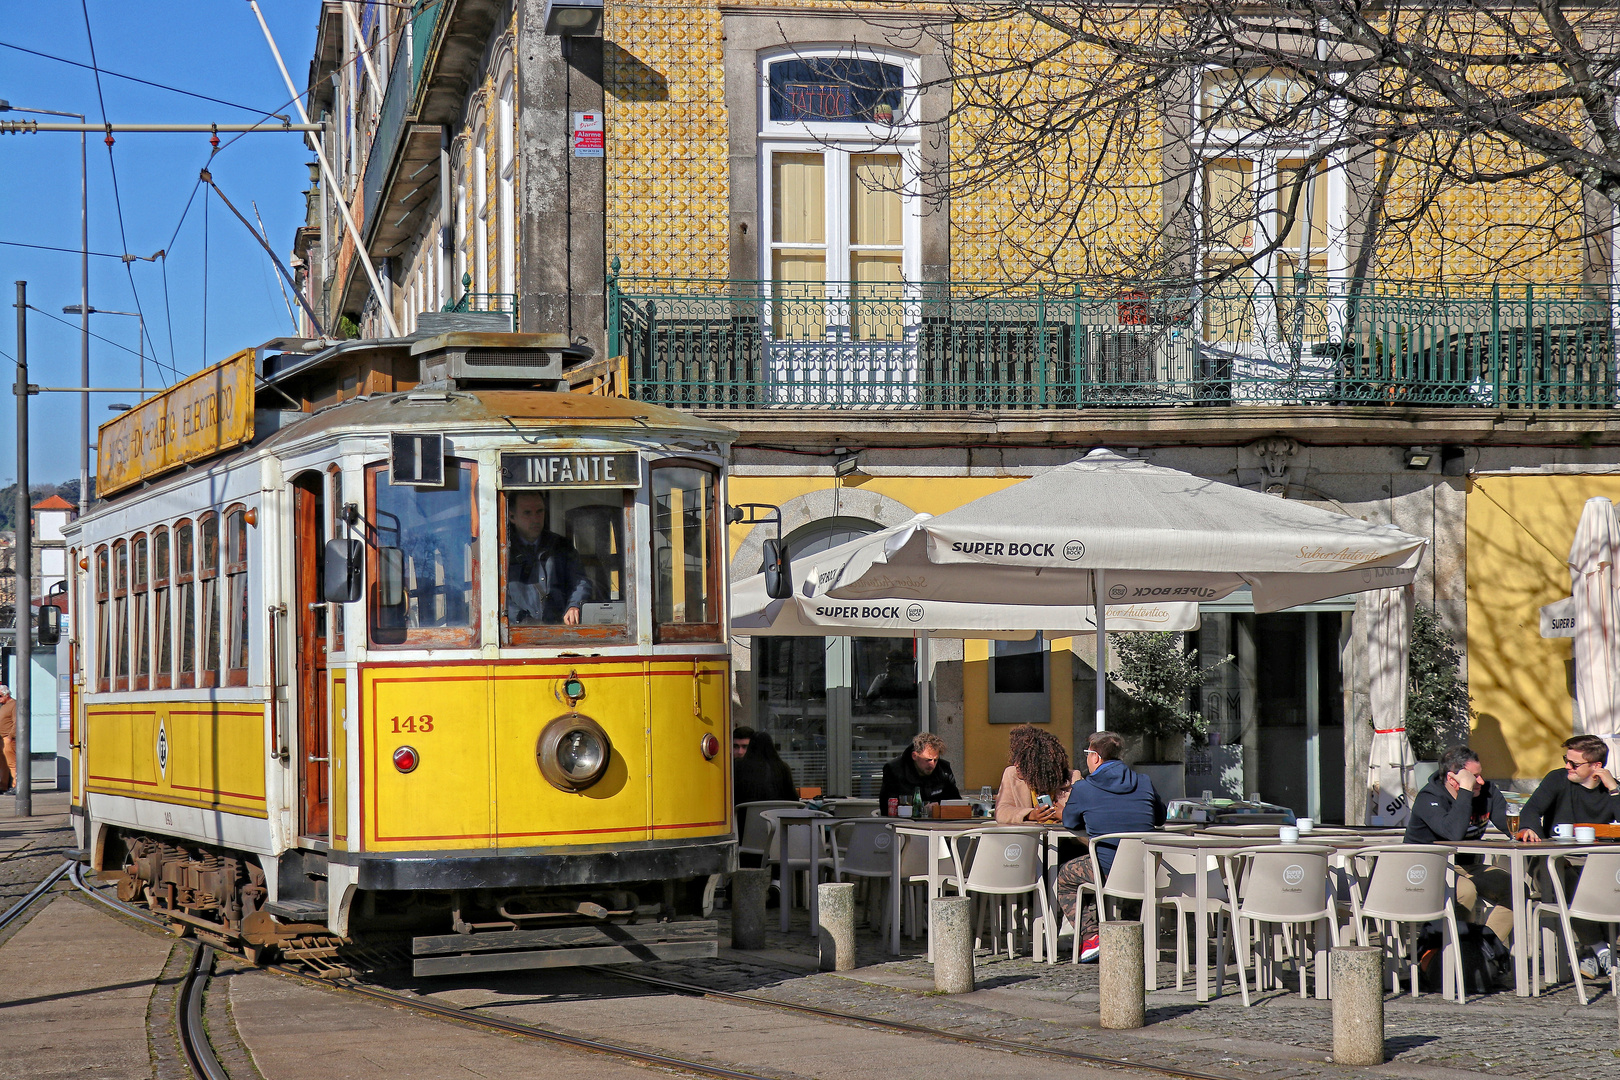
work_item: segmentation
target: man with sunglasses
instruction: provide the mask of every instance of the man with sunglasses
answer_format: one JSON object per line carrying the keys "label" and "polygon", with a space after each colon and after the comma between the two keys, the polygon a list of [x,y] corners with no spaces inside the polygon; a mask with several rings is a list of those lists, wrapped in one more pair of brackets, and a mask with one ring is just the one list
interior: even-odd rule
{"label": "man with sunglasses", "polygon": [[1518,839],[1532,842],[1542,840],[1553,834],[1557,825],[1606,824],[1620,819],[1620,784],[1606,766],[1609,750],[1604,740],[1594,735],[1579,735],[1565,741],[1563,767],[1552,771],[1546,776],[1523,808]]}

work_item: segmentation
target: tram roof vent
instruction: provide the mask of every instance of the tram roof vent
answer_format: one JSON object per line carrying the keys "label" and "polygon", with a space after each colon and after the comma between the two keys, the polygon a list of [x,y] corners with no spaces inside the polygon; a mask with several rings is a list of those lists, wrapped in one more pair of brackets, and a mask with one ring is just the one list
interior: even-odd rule
{"label": "tram roof vent", "polygon": [[565,365],[589,358],[588,354],[578,347],[570,345],[565,335],[468,332],[445,333],[416,342],[411,353],[421,361],[421,384],[452,387],[473,384],[487,385],[493,383],[544,390],[567,391],[568,385],[562,376]]}

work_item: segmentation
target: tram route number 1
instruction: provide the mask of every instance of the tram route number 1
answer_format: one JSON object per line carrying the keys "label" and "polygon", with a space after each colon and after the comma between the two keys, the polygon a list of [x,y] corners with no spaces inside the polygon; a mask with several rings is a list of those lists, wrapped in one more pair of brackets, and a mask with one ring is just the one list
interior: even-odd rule
{"label": "tram route number 1", "polygon": [[419,716],[391,717],[392,733],[428,733],[434,731],[434,718],[426,713]]}

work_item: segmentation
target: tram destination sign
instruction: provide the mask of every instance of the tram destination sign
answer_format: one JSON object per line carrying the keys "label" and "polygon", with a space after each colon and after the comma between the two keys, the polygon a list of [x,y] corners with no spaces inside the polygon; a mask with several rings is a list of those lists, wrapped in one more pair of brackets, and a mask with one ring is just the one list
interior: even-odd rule
{"label": "tram destination sign", "polygon": [[634,452],[568,451],[502,453],[501,458],[501,487],[506,488],[637,488],[641,481],[639,455]]}
{"label": "tram destination sign", "polygon": [[100,426],[97,441],[97,495],[107,496],[191,462],[202,460],[251,441],[254,429],[253,389],[255,352],[249,348],[203,370]]}

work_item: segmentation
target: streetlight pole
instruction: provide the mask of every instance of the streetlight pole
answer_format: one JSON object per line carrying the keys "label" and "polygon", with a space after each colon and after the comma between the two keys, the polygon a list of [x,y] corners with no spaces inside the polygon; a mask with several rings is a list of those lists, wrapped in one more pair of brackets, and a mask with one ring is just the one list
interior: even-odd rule
{"label": "streetlight pole", "polygon": [[[90,341],[88,288],[88,219],[86,134],[80,131],[81,153],[81,304],[83,311],[81,318],[80,383],[85,389],[80,396],[79,483],[79,508],[81,515],[87,512],[89,504],[89,480],[90,384],[89,363]],[[72,112],[17,107],[0,98],[0,112],[17,112],[77,118],[82,124],[86,122],[86,115]]]}
{"label": "streetlight pole", "polygon": [[104,314],[117,315],[137,318],[139,322],[139,337],[138,344],[140,393],[145,396],[144,365],[144,316],[139,313],[127,312],[96,308],[81,304],[79,305],[65,305],[62,310],[66,314]]}
{"label": "streetlight pole", "polygon": [[13,740],[17,762],[13,779],[15,794],[14,813],[20,817],[32,816],[32,756],[32,579],[31,504],[29,494],[29,391],[26,322],[26,281],[16,281],[17,336],[16,413],[17,426],[16,560],[16,591],[14,623],[14,645],[16,661],[15,693],[16,717]]}

